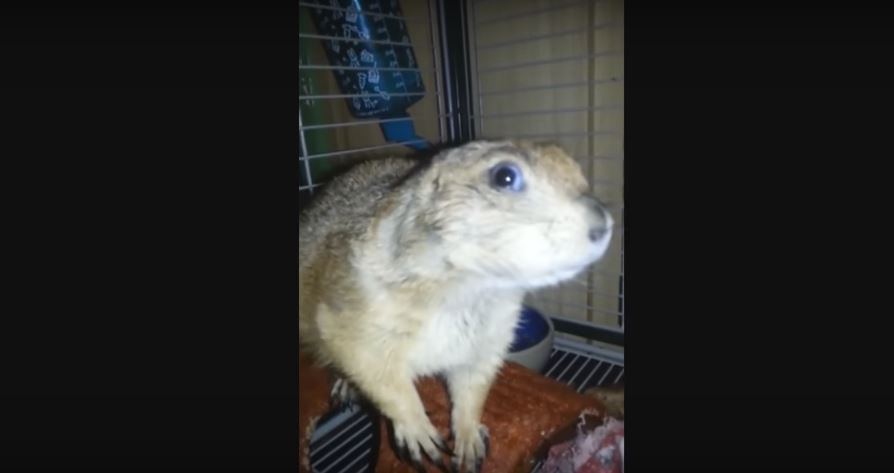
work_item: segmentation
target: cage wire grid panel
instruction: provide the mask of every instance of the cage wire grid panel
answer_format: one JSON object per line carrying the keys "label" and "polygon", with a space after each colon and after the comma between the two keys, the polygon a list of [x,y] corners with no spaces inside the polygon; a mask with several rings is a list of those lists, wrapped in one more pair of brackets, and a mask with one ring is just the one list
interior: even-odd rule
{"label": "cage wire grid panel", "polygon": [[[434,2],[403,0],[399,2],[384,0],[365,2],[368,10],[358,10],[360,3],[350,0],[299,0],[299,204],[302,208],[312,197],[314,192],[340,170],[357,161],[384,154],[407,155],[420,146],[434,145],[445,141],[447,114],[443,100],[440,41]],[[389,137],[387,131],[396,132]]]}
{"label": "cage wire grid panel", "polygon": [[[623,245],[624,219],[623,196],[623,160],[624,92],[623,63],[624,33],[623,0],[474,0],[469,7],[469,56],[474,113],[470,118],[479,138],[511,137],[558,143],[576,158],[591,184],[593,193],[607,204],[616,222],[612,243],[605,257],[585,274],[558,287],[537,291],[526,301],[560,322],[573,322],[595,327],[615,340],[622,340],[624,328]],[[604,348],[622,351],[621,347],[603,343]],[[593,343],[600,342],[578,336],[578,340]]]}
{"label": "cage wire grid panel", "polygon": [[[608,203],[617,223],[613,244],[604,260],[585,275],[557,288],[541,291],[526,301],[554,319],[558,330],[585,325],[601,330],[595,334],[616,334],[614,345],[594,342],[592,332],[558,333],[545,374],[579,390],[624,381],[623,347],[623,0],[586,0],[582,1],[482,0],[463,2],[460,27],[469,34],[458,44],[447,36],[456,25],[445,25],[446,8],[456,8],[454,3],[435,0],[400,0],[400,13],[383,11],[390,0],[370,3],[380,6],[376,11],[357,11],[358,2],[347,0],[300,1],[299,50],[299,205],[303,206],[334,173],[352,163],[380,153],[407,155],[420,143],[438,144],[472,138],[521,138],[556,141],[574,155],[591,182],[595,195]],[[389,91],[391,98],[407,97],[415,100],[402,116],[355,116],[370,100],[384,100],[382,94],[365,90],[345,90],[340,72],[362,72],[369,81],[371,67],[354,48],[356,59],[345,54],[341,63],[327,55],[356,45],[414,48],[415,64],[398,63],[375,64],[379,75],[397,72],[418,72],[425,90]],[[311,442],[312,471],[323,473],[368,471],[371,467],[364,459],[376,450],[377,428],[372,418],[357,407],[340,410],[317,428]],[[413,123],[416,136],[388,140],[384,135],[384,123]],[[351,23],[335,31],[311,20],[311,10],[329,12],[328,19]],[[348,19],[362,14],[376,20],[366,38]],[[460,105],[464,87],[472,110]],[[467,85],[452,67],[466,71]],[[464,125],[471,133],[461,134]]]}

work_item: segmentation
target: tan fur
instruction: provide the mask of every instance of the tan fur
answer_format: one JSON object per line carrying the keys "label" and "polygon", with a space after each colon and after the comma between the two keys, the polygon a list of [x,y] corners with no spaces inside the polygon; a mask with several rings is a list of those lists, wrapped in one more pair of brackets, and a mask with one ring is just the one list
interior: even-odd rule
{"label": "tan fur", "polygon": [[[413,383],[418,376],[443,374],[451,393],[455,462],[470,472],[486,454],[487,429],[480,424],[483,403],[510,344],[525,291],[571,278],[604,254],[613,221],[587,193],[588,187],[577,163],[556,146],[509,142],[475,142],[439,154],[429,165],[415,170],[417,162],[399,158],[362,163],[331,183],[299,218],[299,338],[301,347],[344,377],[392,421],[396,444],[407,449],[413,461],[420,461],[423,452],[433,459],[440,458],[437,446],[443,443],[425,413]],[[515,193],[492,186],[491,169],[509,161],[523,173],[524,189]],[[587,234],[592,229],[607,229],[606,238],[593,242]]]}

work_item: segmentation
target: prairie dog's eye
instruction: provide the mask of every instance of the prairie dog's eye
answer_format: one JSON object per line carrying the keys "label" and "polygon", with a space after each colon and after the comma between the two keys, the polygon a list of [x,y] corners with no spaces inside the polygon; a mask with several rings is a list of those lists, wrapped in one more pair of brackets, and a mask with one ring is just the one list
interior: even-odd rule
{"label": "prairie dog's eye", "polygon": [[509,162],[504,162],[493,167],[490,172],[491,185],[496,188],[516,192],[523,190],[524,186],[524,179],[521,169],[513,163]]}

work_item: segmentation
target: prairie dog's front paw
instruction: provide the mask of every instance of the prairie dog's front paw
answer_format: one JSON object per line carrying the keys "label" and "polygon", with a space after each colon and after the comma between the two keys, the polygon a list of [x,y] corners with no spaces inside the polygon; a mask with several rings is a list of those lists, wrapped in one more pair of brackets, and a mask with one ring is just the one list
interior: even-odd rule
{"label": "prairie dog's front paw", "polygon": [[436,430],[427,417],[411,422],[393,422],[394,441],[398,456],[405,461],[410,460],[418,470],[423,471],[423,453],[434,463],[446,469],[441,452],[450,452]]}
{"label": "prairie dog's front paw", "polygon": [[454,432],[455,436],[454,451],[455,455],[453,461],[454,471],[461,471],[467,473],[476,473],[480,471],[482,463],[487,455],[489,447],[489,433],[487,427],[477,423],[464,428],[459,428]]}

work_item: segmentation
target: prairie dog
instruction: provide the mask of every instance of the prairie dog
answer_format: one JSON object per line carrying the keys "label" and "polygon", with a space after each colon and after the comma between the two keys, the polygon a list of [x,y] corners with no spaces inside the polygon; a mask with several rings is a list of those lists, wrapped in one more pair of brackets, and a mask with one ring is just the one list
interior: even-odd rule
{"label": "prairie dog", "polygon": [[395,445],[420,467],[423,453],[433,461],[442,462],[446,445],[428,418],[414,386],[415,377],[438,374],[446,381],[452,404],[453,461],[455,470],[478,471],[487,453],[488,431],[480,422],[484,401],[512,341],[525,291],[561,282],[576,275],[604,254],[611,238],[613,218],[592,194],[578,164],[557,146],[514,141],[477,141],[440,153],[424,166],[411,159],[391,159],[363,162],[330,183],[299,218],[299,339],[301,347],[341,376],[333,395],[344,398],[356,389],[391,421]]}

